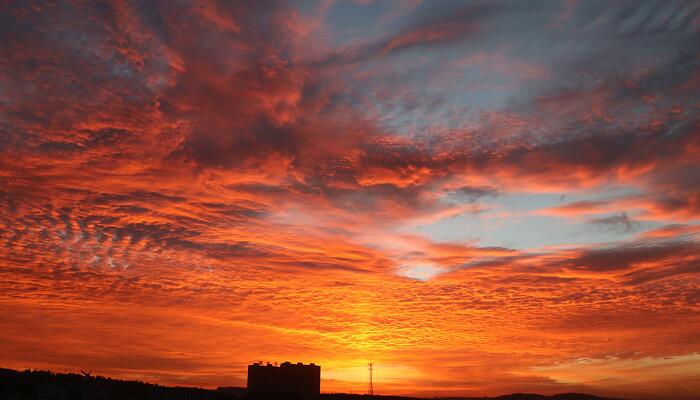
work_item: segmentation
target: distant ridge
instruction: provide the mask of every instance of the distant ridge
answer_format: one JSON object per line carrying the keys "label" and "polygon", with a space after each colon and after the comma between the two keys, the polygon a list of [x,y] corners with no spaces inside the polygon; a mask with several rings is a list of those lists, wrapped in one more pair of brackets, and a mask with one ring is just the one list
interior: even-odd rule
{"label": "distant ridge", "polygon": [[508,395],[503,395],[495,397],[435,397],[434,400],[623,400],[625,399],[602,397],[580,393],[565,393],[552,395],[550,396],[537,394],[523,393],[516,393]]}

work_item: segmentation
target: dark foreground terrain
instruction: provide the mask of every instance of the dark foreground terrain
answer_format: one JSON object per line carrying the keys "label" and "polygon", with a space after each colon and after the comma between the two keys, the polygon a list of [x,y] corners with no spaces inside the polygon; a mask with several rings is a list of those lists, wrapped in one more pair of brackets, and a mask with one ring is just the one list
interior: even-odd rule
{"label": "dark foreground terrain", "polygon": [[[137,381],[120,380],[87,374],[63,373],[55,373],[48,371],[31,370],[19,371],[0,368],[0,400],[141,400],[287,400],[287,398],[261,399],[247,395],[245,388],[227,387],[214,390],[188,387],[169,387]],[[486,399],[501,400],[614,400],[583,394],[570,393],[551,396],[531,394],[513,394],[493,398],[451,397],[436,398],[433,400],[482,400]],[[369,395],[331,394],[321,394],[316,400],[369,400]],[[417,400],[417,398],[393,396],[372,396],[378,400]]]}

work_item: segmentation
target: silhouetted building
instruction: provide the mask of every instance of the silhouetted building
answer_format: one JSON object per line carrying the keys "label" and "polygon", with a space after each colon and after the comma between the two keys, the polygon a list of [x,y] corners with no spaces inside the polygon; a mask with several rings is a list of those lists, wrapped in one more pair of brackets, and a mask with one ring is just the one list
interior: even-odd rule
{"label": "silhouetted building", "polygon": [[260,362],[248,366],[248,377],[247,386],[249,394],[255,396],[289,396],[306,397],[320,394],[320,366],[313,364],[305,365],[301,363],[293,364],[289,362],[285,362],[278,366],[267,363],[266,365]]}

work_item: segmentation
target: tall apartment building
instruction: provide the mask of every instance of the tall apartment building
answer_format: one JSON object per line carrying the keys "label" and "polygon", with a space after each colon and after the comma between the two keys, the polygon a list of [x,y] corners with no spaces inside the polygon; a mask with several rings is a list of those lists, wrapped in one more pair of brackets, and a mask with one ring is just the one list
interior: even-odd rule
{"label": "tall apartment building", "polygon": [[307,397],[320,394],[320,366],[313,364],[306,365],[301,363],[293,364],[289,362],[285,362],[277,366],[269,363],[265,364],[261,362],[248,365],[248,376],[247,385],[249,394],[261,396],[278,396],[280,395],[302,397]]}

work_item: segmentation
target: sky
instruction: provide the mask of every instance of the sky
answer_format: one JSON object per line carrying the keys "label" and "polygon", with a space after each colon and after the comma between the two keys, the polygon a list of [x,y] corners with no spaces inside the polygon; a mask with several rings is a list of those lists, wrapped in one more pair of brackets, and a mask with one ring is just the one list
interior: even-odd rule
{"label": "sky", "polygon": [[314,363],[322,365],[322,392],[366,392],[369,361],[373,362],[375,393],[427,396],[581,392],[638,399],[692,399],[700,389],[700,3],[689,1],[369,1],[230,2],[173,0],[140,2],[105,1],[5,2],[0,6],[0,367],[65,371],[94,370],[94,374],[166,384],[209,387],[246,385],[246,365],[257,361]]}

